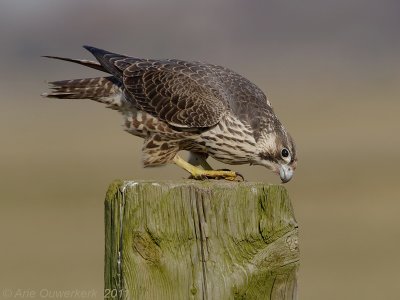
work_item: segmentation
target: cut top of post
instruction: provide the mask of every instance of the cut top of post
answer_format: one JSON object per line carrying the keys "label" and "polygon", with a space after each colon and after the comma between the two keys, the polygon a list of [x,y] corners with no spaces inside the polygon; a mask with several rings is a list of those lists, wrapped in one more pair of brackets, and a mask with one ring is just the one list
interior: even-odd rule
{"label": "cut top of post", "polygon": [[296,277],[299,258],[297,225],[288,193],[282,185],[269,185],[264,183],[180,180],[181,181],[115,181],[108,189],[105,205],[106,241],[105,270],[105,288],[125,291],[125,298],[134,299],[228,299],[246,297],[257,299],[294,299],[296,294]]}

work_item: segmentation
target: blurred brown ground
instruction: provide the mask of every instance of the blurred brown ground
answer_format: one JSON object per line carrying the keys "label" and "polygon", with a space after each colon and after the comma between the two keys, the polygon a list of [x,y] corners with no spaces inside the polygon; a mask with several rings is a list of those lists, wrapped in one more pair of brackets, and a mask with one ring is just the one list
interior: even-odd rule
{"label": "blurred brown ground", "polygon": [[[86,44],[141,57],[193,59],[225,65],[248,77],[266,91],[276,111],[298,144],[299,164],[294,180],[287,185],[301,230],[300,299],[397,299],[400,292],[400,263],[399,178],[400,46],[400,4],[395,1],[218,1],[137,1],[130,3],[126,1],[6,1],[0,2],[0,196],[0,289],[95,289],[101,299],[103,282],[103,200],[108,184],[114,179],[165,179],[186,177],[185,173],[174,166],[143,170],[140,159],[141,140],[121,131],[122,120],[118,114],[90,101],[58,101],[43,99],[38,95],[47,89],[45,81],[92,76],[99,74],[76,65],[42,59],[39,55],[56,55],[83,58],[91,57],[79,46]],[[244,174],[247,180],[279,183],[264,167],[233,167]]]}

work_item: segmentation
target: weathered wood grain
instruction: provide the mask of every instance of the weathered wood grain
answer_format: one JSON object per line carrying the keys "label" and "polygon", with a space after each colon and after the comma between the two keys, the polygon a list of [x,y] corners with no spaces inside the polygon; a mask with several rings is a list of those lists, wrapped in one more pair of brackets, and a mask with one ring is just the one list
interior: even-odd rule
{"label": "weathered wood grain", "polygon": [[260,183],[234,183],[222,181],[203,181],[184,180],[175,182],[129,181],[125,182],[117,181],[110,186],[105,203],[105,293],[109,298],[118,299],[297,299],[297,273],[299,262],[298,235],[297,225],[289,198],[285,188],[280,185],[267,185]]}

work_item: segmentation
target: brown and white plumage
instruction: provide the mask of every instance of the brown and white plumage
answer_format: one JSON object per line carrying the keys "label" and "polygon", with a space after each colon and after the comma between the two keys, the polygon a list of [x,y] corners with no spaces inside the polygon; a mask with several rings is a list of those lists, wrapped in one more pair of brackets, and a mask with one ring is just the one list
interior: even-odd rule
{"label": "brown and white plumage", "polygon": [[50,98],[73,99],[89,99],[104,103],[122,113],[125,119],[125,130],[145,139],[143,149],[145,166],[162,165],[173,161],[180,150],[191,151],[198,158],[204,159],[209,155],[220,161],[230,164],[257,164],[266,166],[279,174],[284,182],[290,180],[297,161],[294,143],[290,136],[277,118],[269,102],[263,92],[247,79],[228,69],[220,66],[197,62],[189,62],[173,59],[160,60],[135,58],[113,53],[96,48],[85,46],[95,57],[98,62],[55,57],[48,57],[78,63],[105,72],[112,76],[51,82],[53,91],[43,95]]}

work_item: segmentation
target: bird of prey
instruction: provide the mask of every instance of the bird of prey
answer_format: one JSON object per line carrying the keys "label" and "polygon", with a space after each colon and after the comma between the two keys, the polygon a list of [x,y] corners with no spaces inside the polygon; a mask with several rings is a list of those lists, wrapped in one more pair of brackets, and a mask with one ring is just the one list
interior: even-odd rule
{"label": "bird of prey", "polygon": [[[265,95],[256,85],[230,69],[216,65],[198,62],[190,62],[174,59],[165,59],[161,60],[136,58],[110,52],[90,46],[83,46],[96,57],[97,62],[51,56],[46,57],[77,63],[107,73],[109,76],[68,80],[50,82],[53,91],[42,95],[46,97],[64,99],[89,99],[106,104],[110,108],[120,111],[124,118],[124,129],[128,132],[144,139],[142,152],[144,166],[156,166],[174,163],[189,172],[192,178],[199,179],[209,178],[233,180],[238,180],[238,173],[230,170],[212,170],[206,160],[209,156],[226,164],[239,164],[262,165],[278,174],[284,184],[292,178],[297,162],[296,151],[294,141],[278,119]],[[185,161],[177,153],[182,150],[190,151],[189,162]]]}

